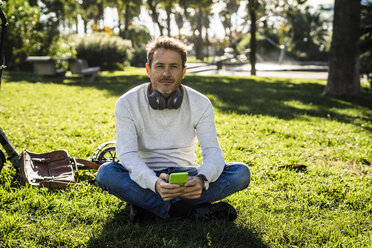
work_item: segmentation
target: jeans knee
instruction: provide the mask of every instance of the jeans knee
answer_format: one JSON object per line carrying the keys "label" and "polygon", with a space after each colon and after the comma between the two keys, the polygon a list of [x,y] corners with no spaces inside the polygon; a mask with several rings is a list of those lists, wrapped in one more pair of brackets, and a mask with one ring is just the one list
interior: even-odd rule
{"label": "jeans knee", "polygon": [[99,168],[96,175],[96,181],[98,186],[103,188],[105,184],[105,179],[110,178],[109,173],[110,168],[112,165],[112,163],[111,162],[107,162],[109,163],[102,164]]}
{"label": "jeans knee", "polygon": [[240,186],[240,190],[247,188],[249,186],[251,178],[251,173],[249,167],[244,163],[240,162],[238,163],[228,163],[228,166],[232,166],[234,167],[235,179],[235,183]]}
{"label": "jeans knee", "polygon": [[102,187],[102,182],[103,184],[102,180],[106,177],[102,174],[104,174],[104,165],[101,165],[97,171],[96,178],[96,182],[98,186]]}

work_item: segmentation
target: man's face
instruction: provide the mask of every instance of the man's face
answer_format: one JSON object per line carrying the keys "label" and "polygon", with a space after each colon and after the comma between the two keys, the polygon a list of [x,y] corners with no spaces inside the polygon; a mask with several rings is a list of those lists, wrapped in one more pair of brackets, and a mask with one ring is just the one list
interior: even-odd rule
{"label": "man's face", "polygon": [[186,67],[182,69],[182,62],[181,55],[177,51],[162,48],[156,49],[153,55],[153,59],[151,69],[147,63],[146,66],[146,70],[148,75],[151,80],[152,86],[152,90],[156,90],[160,92],[164,97],[168,97],[172,93],[178,89],[181,82],[184,76],[186,71]]}

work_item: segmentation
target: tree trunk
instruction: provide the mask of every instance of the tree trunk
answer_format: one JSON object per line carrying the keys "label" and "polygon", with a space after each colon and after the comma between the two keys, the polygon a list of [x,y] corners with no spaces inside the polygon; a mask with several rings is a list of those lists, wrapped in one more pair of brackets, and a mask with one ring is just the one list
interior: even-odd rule
{"label": "tree trunk", "polygon": [[169,38],[171,35],[171,12],[172,14],[171,6],[167,6],[166,8],[167,20],[167,34]]}
{"label": "tree trunk", "polygon": [[206,47],[205,52],[205,56],[207,59],[207,61],[210,55],[209,54],[210,41],[209,40],[209,33],[208,31],[210,26],[209,15],[209,11],[207,10],[205,10],[204,18],[203,20],[203,24],[205,31],[205,43]]}
{"label": "tree trunk", "polygon": [[249,7],[249,12],[251,20],[251,24],[250,33],[251,37],[250,44],[250,55],[249,55],[251,67],[251,75],[256,75],[256,13],[254,0],[249,0],[249,4],[248,9]]}
{"label": "tree trunk", "polygon": [[178,29],[178,37],[180,40],[182,36],[181,34],[181,30],[183,26],[184,22],[184,15],[185,11],[181,12],[183,11],[177,12],[176,10],[175,14],[175,18]]}
{"label": "tree trunk", "polygon": [[102,28],[103,30],[104,22],[104,8],[103,3],[99,3],[101,4],[98,4],[98,11],[99,9],[98,16],[99,14],[98,19],[97,25],[99,29]]}
{"label": "tree trunk", "polygon": [[154,2],[152,1],[154,0],[147,0],[147,3],[151,11],[151,14],[150,12],[153,21],[157,24],[160,32],[160,35],[163,36],[163,27],[160,23],[159,20],[159,16],[156,10],[156,7]]}
{"label": "tree trunk", "polygon": [[354,0],[335,0],[334,12],[333,29],[332,41],[331,46],[329,62],[329,71],[327,84],[323,93],[325,96],[342,97],[356,97],[360,95],[360,83],[359,60],[359,41],[360,19],[360,14],[361,8],[360,1]]}
{"label": "tree trunk", "polygon": [[205,56],[207,59],[208,61],[209,55],[209,43],[210,45],[208,31],[209,27],[206,26],[205,29],[206,29],[205,36],[206,52]]}
{"label": "tree trunk", "polygon": [[199,15],[198,16],[198,20],[197,29],[199,33],[197,38],[196,47],[196,58],[202,60],[203,60],[203,40],[202,36],[203,18],[203,11],[200,5],[198,8]]}
{"label": "tree trunk", "polygon": [[83,19],[84,33],[85,34],[87,34],[87,24],[88,22],[87,21]]}
{"label": "tree trunk", "polygon": [[124,20],[124,37],[125,39],[129,39],[129,26],[130,16],[129,3],[127,3],[125,7]]}
{"label": "tree trunk", "polygon": [[79,32],[79,24],[78,26],[79,22],[78,16],[76,16],[75,19],[75,26],[76,32],[74,33],[78,34]]}

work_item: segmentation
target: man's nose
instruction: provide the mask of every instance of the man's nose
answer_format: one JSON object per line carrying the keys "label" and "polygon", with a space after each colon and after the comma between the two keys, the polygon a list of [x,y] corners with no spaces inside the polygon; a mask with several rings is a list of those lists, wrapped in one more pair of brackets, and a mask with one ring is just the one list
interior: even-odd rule
{"label": "man's nose", "polygon": [[170,73],[170,71],[169,67],[165,67],[163,73],[164,76],[168,76]]}

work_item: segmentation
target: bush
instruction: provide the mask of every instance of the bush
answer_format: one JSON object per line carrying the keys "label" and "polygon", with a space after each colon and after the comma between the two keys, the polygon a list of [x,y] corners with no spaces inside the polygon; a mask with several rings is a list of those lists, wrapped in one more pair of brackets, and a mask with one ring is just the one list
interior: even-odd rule
{"label": "bush", "polygon": [[[132,44],[134,48],[138,48],[143,46],[146,45],[151,38],[151,36],[150,32],[147,27],[146,27],[142,25],[130,25],[129,28],[129,38],[132,42]],[[125,39],[125,35],[123,30],[121,30],[118,35],[124,39]]]}
{"label": "bush", "polygon": [[86,59],[90,67],[91,66],[98,66],[105,70],[114,70],[123,69],[123,67],[128,65],[132,55],[133,50],[131,41],[123,39],[117,36],[110,36],[105,33],[93,33],[95,34],[78,39],[76,39],[76,47],[77,57],[80,58]]}
{"label": "bush", "polygon": [[65,57],[76,57],[76,51],[73,43],[69,42],[69,40],[62,37],[57,37],[56,41],[51,44],[48,49],[49,50],[47,53],[37,54],[34,55],[47,55],[57,59],[56,61],[57,63],[57,67],[60,69],[68,69],[68,63],[69,62],[65,61],[58,60],[58,58]]}
{"label": "bush", "polygon": [[[133,56],[130,62],[131,66],[139,67],[143,67],[147,61],[146,56],[147,58],[146,45],[151,38],[151,35],[147,27],[140,25],[130,25],[129,28],[129,37],[132,42],[132,45],[134,49],[133,54]],[[125,35],[123,29],[119,34],[120,37],[124,38]]]}
{"label": "bush", "polygon": [[50,44],[49,49],[48,55],[55,58],[64,57],[75,57],[76,55],[76,51],[73,43],[70,43],[67,38],[66,40],[64,37],[60,37],[52,44]]}
{"label": "bush", "polygon": [[140,67],[144,67],[147,62],[147,52],[145,46],[146,45],[140,45],[142,46],[138,46],[134,49],[133,56],[131,60],[131,66]]}

